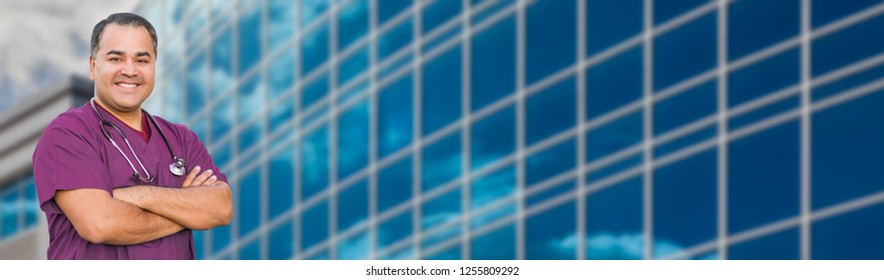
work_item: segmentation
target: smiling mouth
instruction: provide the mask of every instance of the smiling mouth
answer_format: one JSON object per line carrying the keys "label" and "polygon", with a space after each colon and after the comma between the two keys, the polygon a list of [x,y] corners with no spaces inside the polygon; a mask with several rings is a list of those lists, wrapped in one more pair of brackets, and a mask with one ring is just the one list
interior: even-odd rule
{"label": "smiling mouth", "polygon": [[114,83],[118,86],[126,88],[134,88],[138,86],[140,84],[131,83],[117,82],[119,83]]}

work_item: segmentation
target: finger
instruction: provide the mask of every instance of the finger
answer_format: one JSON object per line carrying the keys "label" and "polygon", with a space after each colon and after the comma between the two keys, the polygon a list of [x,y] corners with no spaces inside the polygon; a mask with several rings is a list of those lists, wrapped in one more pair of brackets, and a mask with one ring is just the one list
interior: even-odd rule
{"label": "finger", "polygon": [[213,174],[213,170],[211,169],[207,169],[195,178],[192,185],[190,186],[196,186],[205,185],[208,178],[212,176]]}
{"label": "finger", "polygon": [[192,185],[194,179],[197,175],[199,172],[201,168],[200,166],[197,166],[192,169],[191,170],[185,178],[182,184],[182,187],[188,187]]}
{"label": "finger", "polygon": [[217,181],[217,176],[215,175],[211,175],[213,176],[209,177],[203,185],[214,185]]}

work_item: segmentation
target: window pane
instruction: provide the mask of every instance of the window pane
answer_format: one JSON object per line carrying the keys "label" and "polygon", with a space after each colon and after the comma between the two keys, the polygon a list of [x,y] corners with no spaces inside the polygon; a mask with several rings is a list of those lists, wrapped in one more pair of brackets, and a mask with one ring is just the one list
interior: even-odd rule
{"label": "window pane", "polygon": [[508,17],[495,24],[472,38],[471,45],[471,102],[471,109],[475,111],[513,92],[515,88],[516,55],[515,26],[515,21],[513,17]]}
{"label": "window pane", "polygon": [[434,1],[432,2],[424,2],[426,3],[423,9],[422,17],[423,21],[422,25],[423,33],[426,34],[430,31],[450,20],[450,19],[461,12],[461,1]]}
{"label": "window pane", "polygon": [[813,89],[813,96],[814,102],[842,92],[878,79],[884,76],[884,64],[879,64],[878,66],[844,77],[830,83],[819,86]]}
{"label": "window pane", "polygon": [[358,171],[368,164],[368,160],[369,116],[368,101],[362,101],[341,114],[338,125],[338,179],[343,179]]}
{"label": "window pane", "polygon": [[526,179],[525,183],[529,186],[573,169],[576,162],[576,144],[573,138],[572,138],[529,157],[526,161]]}
{"label": "window pane", "polygon": [[477,260],[511,260],[516,258],[515,251],[516,246],[515,241],[515,226],[511,224],[482,236],[475,237],[472,241],[471,245],[472,249],[472,255],[470,259]]}
{"label": "window pane", "polygon": [[659,24],[665,22],[702,5],[710,2],[706,0],[656,0],[653,5],[654,9],[653,13],[654,23]]}
{"label": "window pane", "polygon": [[643,162],[643,155],[642,151],[637,151],[623,159],[619,160],[612,163],[608,163],[604,166],[594,170],[590,171],[586,177],[586,184],[595,184],[608,177],[622,172],[626,172],[627,170],[639,167]]}
{"label": "window pane", "polygon": [[461,134],[457,132],[425,147],[423,151],[422,160],[423,160],[422,169],[422,185],[424,191],[428,191],[461,175]]}
{"label": "window pane", "polygon": [[[800,20],[800,1],[794,0],[786,1],[742,1],[729,3],[728,10],[728,47],[727,51],[729,59],[733,60],[762,49],[766,47],[791,38],[798,35]],[[810,10],[815,10],[815,6]]]}
{"label": "window pane", "polygon": [[[250,150],[251,147],[259,143],[261,135],[261,119],[258,119],[250,123],[243,125],[242,129],[238,134],[239,145],[237,150],[240,155]],[[240,164],[242,165],[242,161]]]}
{"label": "window pane", "polygon": [[800,127],[798,122],[791,122],[772,129],[731,142],[728,148],[728,231],[733,234],[769,223],[794,216],[799,214],[800,188],[800,141],[799,137]]}
{"label": "window pane", "polygon": [[526,259],[531,259],[535,260],[540,259],[575,259],[577,251],[576,207],[574,201],[570,201],[565,204],[552,209],[532,217],[528,217],[526,223],[526,232],[525,236],[526,242]]}
{"label": "window pane", "polygon": [[567,193],[573,193],[575,188],[575,184],[574,180],[570,180],[563,183],[561,183],[530,195],[531,196],[525,199],[525,208],[529,208],[539,204],[547,200],[563,195]]}
{"label": "window pane", "polygon": [[425,230],[457,220],[461,218],[461,201],[462,201],[460,188],[457,188],[433,199],[424,202],[421,213],[421,228]]}
{"label": "window pane", "polygon": [[302,192],[301,199],[305,200],[325,189],[329,179],[328,170],[328,127],[324,125],[304,138],[300,148],[301,166],[301,180]]}
{"label": "window pane", "polygon": [[202,260],[206,259],[204,246],[206,231],[194,230],[192,231],[193,239],[193,248],[194,258],[197,260]]}
{"label": "window pane", "polygon": [[26,201],[25,199],[25,226],[29,227],[37,223],[37,215],[42,215],[39,207],[33,175],[29,175],[25,180],[25,184],[24,188]]}
{"label": "window pane", "polygon": [[8,237],[14,235],[19,231],[18,224],[18,216],[22,209],[21,209],[19,201],[19,195],[18,188],[12,188],[10,189],[6,189],[2,199],[2,216],[0,216],[0,220],[2,220],[2,233],[0,237]]}
{"label": "window pane", "polygon": [[293,220],[288,220],[283,223],[270,230],[269,237],[269,259],[274,260],[282,260],[291,258],[294,250],[293,235]]}
{"label": "window pane", "polygon": [[643,94],[642,47],[636,47],[606,61],[587,69],[585,76],[586,82],[586,118],[591,120],[639,99]]}
{"label": "window pane", "polygon": [[482,210],[486,206],[500,200],[508,197],[514,193],[516,188],[515,181],[515,168],[510,165],[476,180],[472,182],[471,195],[471,203],[470,207],[473,211]]}
{"label": "window pane", "polygon": [[881,218],[884,214],[884,204],[879,204],[838,216],[815,222],[812,226],[811,244],[812,258],[817,259],[858,259],[879,260],[884,259],[884,223],[881,222]]}
{"label": "window pane", "polygon": [[[233,151],[232,140],[228,140],[228,141],[218,144],[212,153],[215,164],[220,168],[224,168],[230,161],[232,157]],[[225,174],[230,178],[231,174]]]}
{"label": "window pane", "polygon": [[163,117],[171,122],[176,123],[184,122],[185,112],[187,111],[186,104],[187,85],[186,72],[176,70],[165,79],[166,83],[160,87],[164,94],[164,98],[160,99],[164,106],[162,111]]}
{"label": "window pane", "polygon": [[410,143],[412,139],[412,118],[413,108],[412,95],[413,87],[411,75],[407,75],[379,91],[378,124],[378,157],[383,158],[395,152]]}
{"label": "window pane", "polygon": [[863,0],[841,1],[819,0],[811,0],[811,16],[812,26],[815,28],[832,22],[841,18],[860,11],[866,8],[880,3],[880,0]]}
{"label": "window pane", "polygon": [[262,82],[262,77],[260,72],[257,72],[249,78],[247,78],[241,86],[237,95],[238,115],[238,119],[240,122],[244,122],[248,120],[258,112],[262,111],[267,102],[265,97],[266,93],[265,86]]}
{"label": "window pane", "polygon": [[715,67],[717,60],[717,26],[715,13],[702,17],[656,38],[654,42],[654,91],[663,89]]}
{"label": "window pane", "polygon": [[350,57],[344,59],[341,63],[338,68],[338,86],[344,85],[354,77],[364,72],[369,63],[369,50],[367,46],[357,51]]}
{"label": "window pane", "polygon": [[327,11],[328,7],[331,2],[327,0],[301,0],[300,19],[301,26],[302,28],[306,27],[313,21],[318,18]]}
{"label": "window pane", "polygon": [[381,222],[378,227],[377,242],[377,248],[381,250],[390,245],[411,235],[412,231],[412,211],[410,210],[402,213],[386,221]]}
{"label": "window pane", "polygon": [[295,71],[296,67],[295,62],[296,50],[292,48],[285,50],[274,59],[270,61],[268,76],[269,84],[269,93],[271,101],[275,100],[280,96],[285,93],[294,85],[295,79]]}
{"label": "window pane", "polygon": [[251,243],[244,245],[240,246],[239,259],[242,260],[257,260],[261,259],[260,238],[255,240],[251,241]]}
{"label": "window pane", "polygon": [[212,112],[212,138],[214,142],[219,140],[232,130],[232,124],[234,116],[235,117],[233,104],[234,98],[227,96],[229,97],[222,98],[215,104],[215,108]]}
{"label": "window pane", "polygon": [[[231,244],[231,225],[213,228],[211,231],[212,235],[212,249],[215,254],[219,253]],[[220,257],[216,255],[212,258],[217,258]]]}
{"label": "window pane", "polygon": [[589,56],[596,54],[621,42],[641,32],[643,28],[643,18],[644,8],[641,0],[625,0],[617,1],[595,0],[590,0],[585,4],[586,24],[586,55]]}
{"label": "window pane", "polygon": [[728,258],[736,260],[795,260],[800,259],[799,236],[799,231],[795,227],[787,230],[776,233],[731,246],[728,250]]}
{"label": "window pane", "polygon": [[586,198],[586,254],[588,259],[643,259],[645,245],[645,235],[643,231],[643,177],[639,176],[590,194]]}
{"label": "window pane", "polygon": [[305,250],[313,246],[318,244],[328,238],[329,232],[328,201],[324,200],[303,212],[301,227],[302,241],[302,250]]}
{"label": "window pane", "polygon": [[712,149],[655,170],[654,175],[653,209],[654,217],[654,257],[664,257],[677,251],[714,239],[717,232],[717,171],[716,150]]}
{"label": "window pane", "polygon": [[239,185],[235,187],[238,189],[239,211],[237,211],[239,223],[239,236],[244,236],[256,228],[261,221],[260,209],[262,208],[260,201],[261,186],[262,168],[257,168],[244,175]]}
{"label": "window pane", "polygon": [[378,26],[382,26],[386,21],[394,17],[399,13],[404,10],[411,5],[412,0],[385,0],[381,1],[378,1],[377,6],[378,4]]}
{"label": "window pane", "polygon": [[[272,133],[294,119],[294,115],[295,103],[292,96],[288,96],[269,104],[271,107],[268,117],[268,132]],[[288,134],[294,134],[294,129],[289,129]]]}
{"label": "window pane", "polygon": [[532,84],[547,76],[575,63],[576,33],[576,1],[536,1],[529,4],[526,13],[526,44],[525,48],[526,58],[525,78],[527,84]]}
{"label": "window pane", "polygon": [[239,20],[239,36],[238,40],[239,44],[239,67],[238,72],[240,76],[244,74],[261,59],[261,46],[262,24],[261,13],[263,9],[263,1],[254,2],[250,5],[251,9],[243,13]]}
{"label": "window pane", "polygon": [[293,37],[296,32],[296,20],[297,10],[295,1],[285,0],[269,0],[268,4],[269,24],[269,33],[268,37],[271,53],[281,47]]}
{"label": "window pane", "polygon": [[399,204],[404,202],[412,197],[412,160],[410,156],[404,158],[380,171],[378,175],[378,188],[377,192],[378,200],[378,213],[383,212]]}
{"label": "window pane", "polygon": [[301,58],[301,76],[307,76],[320,65],[327,60],[329,53],[329,32],[327,23],[323,23],[317,28],[312,30],[309,34],[305,34],[301,42],[301,50],[302,54]]}
{"label": "window pane", "polygon": [[862,60],[871,56],[876,55],[884,51],[884,36],[880,36],[880,31],[884,29],[884,15],[878,15],[878,16],[849,27],[840,31],[818,39],[812,42],[812,75],[817,76]]}
{"label": "window pane", "polygon": [[686,135],[658,145],[654,150],[654,158],[660,158],[667,154],[687,148],[691,146],[710,139],[717,136],[717,123],[709,125],[705,126],[693,131]]}
{"label": "window pane", "polygon": [[338,223],[337,228],[338,232],[343,232],[350,228],[368,221],[367,220],[369,209],[369,196],[367,183],[363,180],[345,189],[338,193],[338,206],[339,208],[337,220]]}
{"label": "window pane", "polygon": [[209,68],[206,57],[205,52],[200,52],[191,62],[188,66],[187,91],[187,117],[191,118],[203,108],[207,107],[206,97],[205,97],[208,92],[208,80]]}
{"label": "window pane", "polygon": [[348,48],[353,43],[365,35],[369,26],[369,10],[367,0],[355,0],[343,5],[338,15],[339,20],[338,35],[338,52],[342,51]]}
{"label": "window pane", "polygon": [[798,49],[793,49],[731,73],[728,78],[728,103],[731,108],[784,88],[791,86],[799,82],[800,77],[799,60],[799,53]]}
{"label": "window pane", "polygon": [[269,163],[269,203],[268,207],[269,211],[269,218],[273,219],[291,209],[293,205],[294,193],[294,186],[293,182],[294,172],[294,163],[295,149],[293,144],[287,144],[287,147],[272,154]]}
{"label": "window pane", "polygon": [[770,104],[741,115],[732,117],[728,124],[728,129],[731,131],[735,131],[745,126],[785,112],[791,109],[800,107],[801,97],[796,91],[793,96],[781,100]]}
{"label": "window pane", "polygon": [[865,96],[815,114],[811,122],[812,126],[811,156],[813,163],[811,167],[812,187],[812,208],[818,209],[881,191],[881,185],[884,180],[884,163],[880,159],[884,157],[884,130],[871,128],[884,127],[884,118],[877,117],[876,113],[884,106],[884,91],[878,91]]}
{"label": "window pane", "polygon": [[714,80],[688,90],[672,97],[656,103],[653,109],[654,117],[654,134],[659,135],[701,119],[717,112],[717,82]]}
{"label": "window pane", "polygon": [[412,20],[409,19],[383,34],[377,39],[377,49],[378,61],[384,61],[385,58],[390,55],[397,52],[398,50],[411,42],[413,33],[412,29]]}
{"label": "window pane", "polygon": [[[449,248],[434,254],[425,258],[425,259],[430,260],[461,260],[461,251],[460,244],[458,243],[453,245]],[[448,2],[453,2],[451,1],[445,1]]]}
{"label": "window pane", "polygon": [[306,85],[304,86],[302,94],[303,94],[302,99],[301,105],[302,111],[307,109],[316,102],[320,100],[325,97],[328,92],[329,82],[329,76],[327,73],[323,73],[318,77],[311,81]]}
{"label": "window pane", "polygon": [[589,132],[586,137],[586,157],[588,161],[600,159],[608,155],[629,147],[642,141],[643,134],[642,117],[642,112],[636,112],[597,128]]}
{"label": "window pane", "polygon": [[216,41],[212,45],[212,72],[211,76],[212,86],[212,97],[217,97],[226,92],[228,88],[232,85],[233,77],[233,37],[231,28],[225,28],[216,39]]}
{"label": "window pane", "polygon": [[526,145],[530,145],[561,132],[574,126],[576,113],[576,94],[575,81],[572,77],[560,83],[528,97],[526,101]]}
{"label": "window pane", "polygon": [[508,107],[472,124],[471,154],[472,170],[476,170],[496,160],[508,155],[514,151],[515,147],[515,113],[513,107]]}
{"label": "window pane", "polygon": [[438,56],[423,66],[422,94],[422,134],[427,135],[460,118],[461,112],[461,47],[456,47]]}
{"label": "window pane", "polygon": [[343,260],[357,260],[369,257],[371,250],[371,245],[370,232],[367,230],[361,232],[340,241],[338,248],[337,258]]}

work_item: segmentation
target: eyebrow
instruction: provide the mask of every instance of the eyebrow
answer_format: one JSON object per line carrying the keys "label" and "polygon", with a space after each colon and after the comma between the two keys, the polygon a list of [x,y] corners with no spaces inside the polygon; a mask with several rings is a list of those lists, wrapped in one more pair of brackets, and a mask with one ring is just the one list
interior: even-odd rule
{"label": "eyebrow", "polygon": [[[111,50],[106,53],[108,55],[117,55],[124,56],[126,53],[123,51],[115,50]],[[136,57],[146,56],[146,57],[150,58],[151,56],[149,52],[144,51],[142,52],[136,52]]]}

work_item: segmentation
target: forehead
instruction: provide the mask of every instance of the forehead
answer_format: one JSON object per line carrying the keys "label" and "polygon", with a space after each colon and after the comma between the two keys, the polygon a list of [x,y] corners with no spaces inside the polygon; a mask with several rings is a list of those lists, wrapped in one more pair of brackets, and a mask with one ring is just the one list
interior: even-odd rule
{"label": "forehead", "polygon": [[139,26],[124,26],[116,24],[108,24],[103,31],[98,45],[99,55],[104,51],[115,50],[133,54],[137,52],[149,52],[153,55],[153,41],[149,33],[145,27]]}

